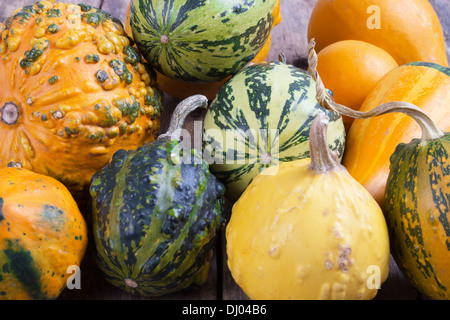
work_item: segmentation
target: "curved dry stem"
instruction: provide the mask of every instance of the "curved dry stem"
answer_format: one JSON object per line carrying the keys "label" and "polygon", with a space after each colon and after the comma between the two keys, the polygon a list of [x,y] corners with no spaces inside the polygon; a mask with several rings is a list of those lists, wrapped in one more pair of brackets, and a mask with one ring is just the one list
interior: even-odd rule
{"label": "curved dry stem", "polygon": [[316,98],[319,104],[324,108],[352,118],[365,119],[383,115],[389,113],[401,112],[413,118],[419,125],[422,131],[422,140],[430,140],[439,138],[444,135],[443,131],[439,128],[429,116],[419,108],[413,104],[407,102],[399,101],[391,102],[383,104],[369,111],[365,112],[357,111],[335,102],[333,98],[327,91],[317,70],[318,57],[315,51],[315,40],[311,39],[308,48],[308,56],[309,70],[316,83]]}
{"label": "curved dry stem", "polygon": [[336,152],[334,152],[328,147],[327,136],[327,128],[329,123],[328,119],[324,113],[319,113],[312,122],[310,131],[309,144],[310,153],[311,161],[309,168],[314,171],[318,174],[322,174],[329,171],[335,171],[344,167],[340,163]]}
{"label": "curved dry stem", "polygon": [[208,106],[208,101],[207,97],[203,95],[198,94],[187,98],[180,102],[175,109],[172,116],[167,133],[159,135],[158,139],[163,139],[180,140],[182,127],[187,116],[193,111],[198,108],[202,108],[206,109]]}

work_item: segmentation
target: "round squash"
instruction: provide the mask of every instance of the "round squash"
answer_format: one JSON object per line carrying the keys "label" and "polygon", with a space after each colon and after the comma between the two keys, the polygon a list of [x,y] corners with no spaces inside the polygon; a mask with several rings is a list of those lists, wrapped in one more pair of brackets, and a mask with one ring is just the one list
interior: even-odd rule
{"label": "round squash", "polygon": [[206,1],[200,0],[189,1],[185,0],[176,0],[169,3],[155,0],[132,0],[130,10],[130,26],[137,46],[147,61],[159,72],[170,78],[190,82],[212,82],[219,81],[236,73],[252,60],[263,47],[267,41],[274,23],[273,11],[277,4],[278,0],[256,0],[251,2],[236,0],[225,1],[217,0]]}
{"label": "round squash", "polygon": [[[211,170],[227,187],[226,197],[235,202],[254,177],[267,167],[283,162],[308,157],[309,153],[308,142],[311,122],[317,113],[323,110],[317,102],[314,81],[308,73],[295,67],[276,61],[250,66],[245,68],[226,83],[220,90],[206,113],[203,129],[203,150],[205,160],[211,164]],[[345,144],[345,131],[341,116],[329,111],[325,111],[330,119],[328,134],[328,143],[342,157]]]}
{"label": "round squash", "polygon": [[[397,62],[384,50],[367,42],[356,40],[343,40],[331,44],[318,52],[318,61],[317,70],[321,77],[326,88],[332,91],[334,99],[337,102],[355,110],[359,110],[369,92],[374,88],[379,80],[388,72],[398,66]],[[353,121],[352,117],[342,116],[347,133]]]}
{"label": "round squash", "polygon": [[198,107],[207,108],[207,97],[197,95],[182,101],[175,109],[168,132],[160,136],[155,140],[133,151],[120,150],[114,154],[112,161],[94,176],[90,190],[92,196],[93,228],[96,260],[105,278],[114,285],[133,294],[147,296],[159,296],[182,290],[194,284],[200,285],[206,282],[215,236],[224,221],[222,217],[224,186],[209,171],[208,165],[203,160],[199,152],[184,145],[180,140],[180,130],[187,113]]}
{"label": "round squash", "polygon": [[53,299],[57,298],[66,285],[68,279],[76,269],[68,268],[74,266],[79,267],[87,246],[87,226],[73,198],[65,186],[53,178],[21,168],[14,167],[0,168],[0,266],[0,299],[18,300],[33,299]]}
{"label": "round squash", "polygon": [[[209,100],[213,100],[219,90],[231,76],[225,78],[221,80],[207,83],[188,82],[174,79],[166,76],[156,70],[157,78],[157,86],[164,92],[178,99],[185,99],[193,95],[198,94],[206,96]],[[263,47],[249,64],[249,65],[267,62],[266,61],[271,47],[272,39],[272,32]],[[278,0],[273,12],[274,21],[273,22],[272,28],[279,24],[281,22],[280,7],[280,0]],[[127,10],[125,26],[125,30],[128,35],[132,37],[132,32],[130,24],[130,13],[131,1]]]}
{"label": "round squash", "polygon": [[438,17],[431,4],[426,0],[341,0],[337,1],[331,0],[318,0],[312,11],[308,27],[308,42],[314,37],[317,42],[316,50],[319,52],[328,45],[343,40],[359,40],[371,43],[386,51],[401,65],[411,62],[420,61],[436,63],[444,66],[448,66],[443,30]]}
{"label": "round squash", "polygon": [[2,80],[0,94],[0,134],[3,140],[0,150],[0,167],[6,167],[10,162],[20,163],[22,167],[57,178],[75,194],[81,193],[88,188],[92,175],[109,162],[113,153],[119,149],[133,149],[153,139],[159,127],[159,118],[162,108],[161,93],[155,89],[154,73],[149,73],[125,33],[119,20],[102,11],[90,6],[41,1],[17,10],[0,26],[2,37],[0,41],[0,76]]}
{"label": "round squash", "polygon": [[398,145],[390,159],[390,170],[386,185],[384,204],[384,210],[390,234],[393,256],[399,267],[405,275],[417,289],[432,299],[450,300],[450,263],[449,246],[450,228],[450,133],[445,134],[441,131],[432,132],[425,126],[427,138],[414,139],[408,143],[402,143]]}
{"label": "round squash", "polygon": [[[413,119],[402,113],[395,113],[365,120],[355,119],[348,133],[343,163],[353,177],[369,190],[378,203],[382,206],[385,191],[386,181],[389,173],[390,157],[399,143],[406,143],[420,137],[421,131],[418,125]],[[417,62],[398,67],[389,72],[377,85],[367,97],[360,109],[361,112],[366,112],[384,103],[396,101],[409,102],[419,107],[433,119],[439,127],[446,131],[450,131],[450,73],[450,69],[439,65],[421,62]]]}
{"label": "round squash", "polygon": [[381,209],[364,187],[351,177],[333,152],[328,148],[325,116],[321,112],[312,123],[310,134],[311,157],[284,163],[267,169],[256,177],[233,207],[230,220],[226,229],[226,248],[228,259],[228,266],[235,281],[251,299],[262,300],[272,299],[277,300],[299,299],[304,300],[327,299],[372,299],[377,293],[377,289],[387,278],[389,271],[389,240],[387,228]]}

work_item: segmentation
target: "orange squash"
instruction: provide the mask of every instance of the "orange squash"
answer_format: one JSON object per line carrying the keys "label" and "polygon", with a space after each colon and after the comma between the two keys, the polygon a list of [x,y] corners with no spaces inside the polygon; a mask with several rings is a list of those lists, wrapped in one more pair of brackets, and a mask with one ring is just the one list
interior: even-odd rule
{"label": "orange squash", "polygon": [[409,62],[420,61],[436,63],[448,67],[448,61],[445,49],[445,44],[442,27],[437,15],[432,6],[427,0],[318,0],[312,12],[308,27],[308,42],[314,37],[317,43],[316,49],[318,52],[332,43],[343,40],[362,40],[375,45],[387,51],[401,65]]}
{"label": "orange squash", "polygon": [[[157,85],[162,91],[178,99],[186,99],[186,98],[196,94],[201,94],[205,96],[210,100],[213,100],[219,90],[224,84],[227,81],[231,78],[231,76],[218,81],[207,83],[194,83],[177,80],[166,76],[155,70],[157,77]],[[272,38],[272,34],[270,34],[264,46],[248,65],[256,64],[265,62],[268,56],[271,46]],[[281,22],[280,4],[280,0],[279,0],[276,5],[273,12],[274,21],[273,22],[272,29]],[[125,32],[132,38],[132,31],[130,25],[130,11],[131,1],[128,6],[125,23]]]}
{"label": "orange squash", "polygon": [[120,149],[133,149],[153,139],[159,128],[159,119],[162,108],[161,94],[155,87],[155,75],[145,68],[118,20],[106,13],[90,6],[41,1],[17,10],[0,27],[2,35],[0,42],[0,132],[3,141],[0,150],[0,167],[5,167],[10,163],[19,163],[22,167],[57,178],[76,194],[86,191],[93,174],[108,163],[113,153]]}
{"label": "orange squash", "polygon": [[[390,158],[398,144],[410,142],[414,138],[421,138],[421,129],[412,118],[400,113],[385,115],[365,120],[355,119],[347,136],[347,142],[343,160],[343,164],[352,176],[366,188],[381,206],[383,202],[386,183],[389,172]],[[373,91],[369,94],[359,110],[365,112],[385,103],[396,101],[402,101],[411,103],[417,106],[430,116],[437,126],[445,132],[450,131],[450,69],[442,66],[430,63],[418,62],[398,67],[389,72],[377,85]]]}
{"label": "orange squash", "polygon": [[[367,95],[376,85],[379,80],[388,72],[398,66],[394,58],[384,50],[369,43],[357,40],[342,40],[334,43],[326,47],[318,53],[318,61],[317,70],[321,77],[326,88],[330,89],[336,102],[344,105],[358,111]],[[347,133],[353,121],[352,117],[342,116]]]}
{"label": "orange squash", "polygon": [[1,168],[0,173],[0,267],[0,299],[18,300],[33,299],[55,299],[65,287],[67,282],[75,270],[79,267],[87,246],[87,229],[86,224],[73,198],[65,186],[53,178],[21,168]]}

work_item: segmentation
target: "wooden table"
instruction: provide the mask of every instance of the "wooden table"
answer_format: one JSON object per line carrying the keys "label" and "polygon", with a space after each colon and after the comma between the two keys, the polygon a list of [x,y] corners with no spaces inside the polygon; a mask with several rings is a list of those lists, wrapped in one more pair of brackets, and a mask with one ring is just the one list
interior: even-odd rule
{"label": "wooden table", "polygon": [[[268,60],[277,60],[279,53],[284,53],[287,58],[287,63],[302,68],[306,68],[307,46],[306,31],[309,17],[316,0],[281,0],[281,8],[282,22],[273,30],[272,45]],[[234,282],[226,265],[225,242],[223,231],[219,236],[214,253],[207,282],[202,287],[196,287],[174,294],[153,299],[227,300],[248,299],[239,287]],[[81,289],[65,289],[59,299],[66,299],[94,300],[107,299],[111,300],[150,299],[130,295],[114,287],[104,280],[92,258],[90,247],[81,266]],[[383,285],[375,299],[384,300],[400,299],[404,300],[425,299],[409,283],[397,268],[395,262],[391,259],[391,271],[388,279]],[[98,7],[124,21],[129,0],[79,0],[66,1],[61,2],[84,3]],[[430,0],[439,16],[444,29],[447,46],[447,53],[450,60],[450,0]],[[36,2],[35,0],[0,0],[1,6],[0,21],[4,20],[17,8]],[[179,101],[167,95],[165,99],[165,107],[161,127],[162,133],[167,127],[171,112]],[[201,112],[194,112],[186,121],[186,129],[192,127],[193,120],[201,120],[205,114]],[[230,216],[231,204],[227,203],[225,216]]]}

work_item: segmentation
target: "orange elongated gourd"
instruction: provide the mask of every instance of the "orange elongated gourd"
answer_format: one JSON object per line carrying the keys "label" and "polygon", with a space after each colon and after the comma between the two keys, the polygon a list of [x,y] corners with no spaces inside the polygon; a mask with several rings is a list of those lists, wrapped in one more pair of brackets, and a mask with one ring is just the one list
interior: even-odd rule
{"label": "orange elongated gourd", "polygon": [[[389,172],[390,158],[398,144],[410,142],[414,138],[420,138],[421,130],[413,119],[401,113],[380,116],[365,120],[355,119],[347,136],[347,142],[343,162],[349,173],[369,191],[378,203],[382,205],[386,183]],[[392,70],[378,83],[376,87],[367,97],[359,111],[365,112],[387,102],[400,101],[408,102],[416,105],[429,115],[444,132],[450,131],[450,69],[442,66],[430,63],[418,62],[401,66]]]}

